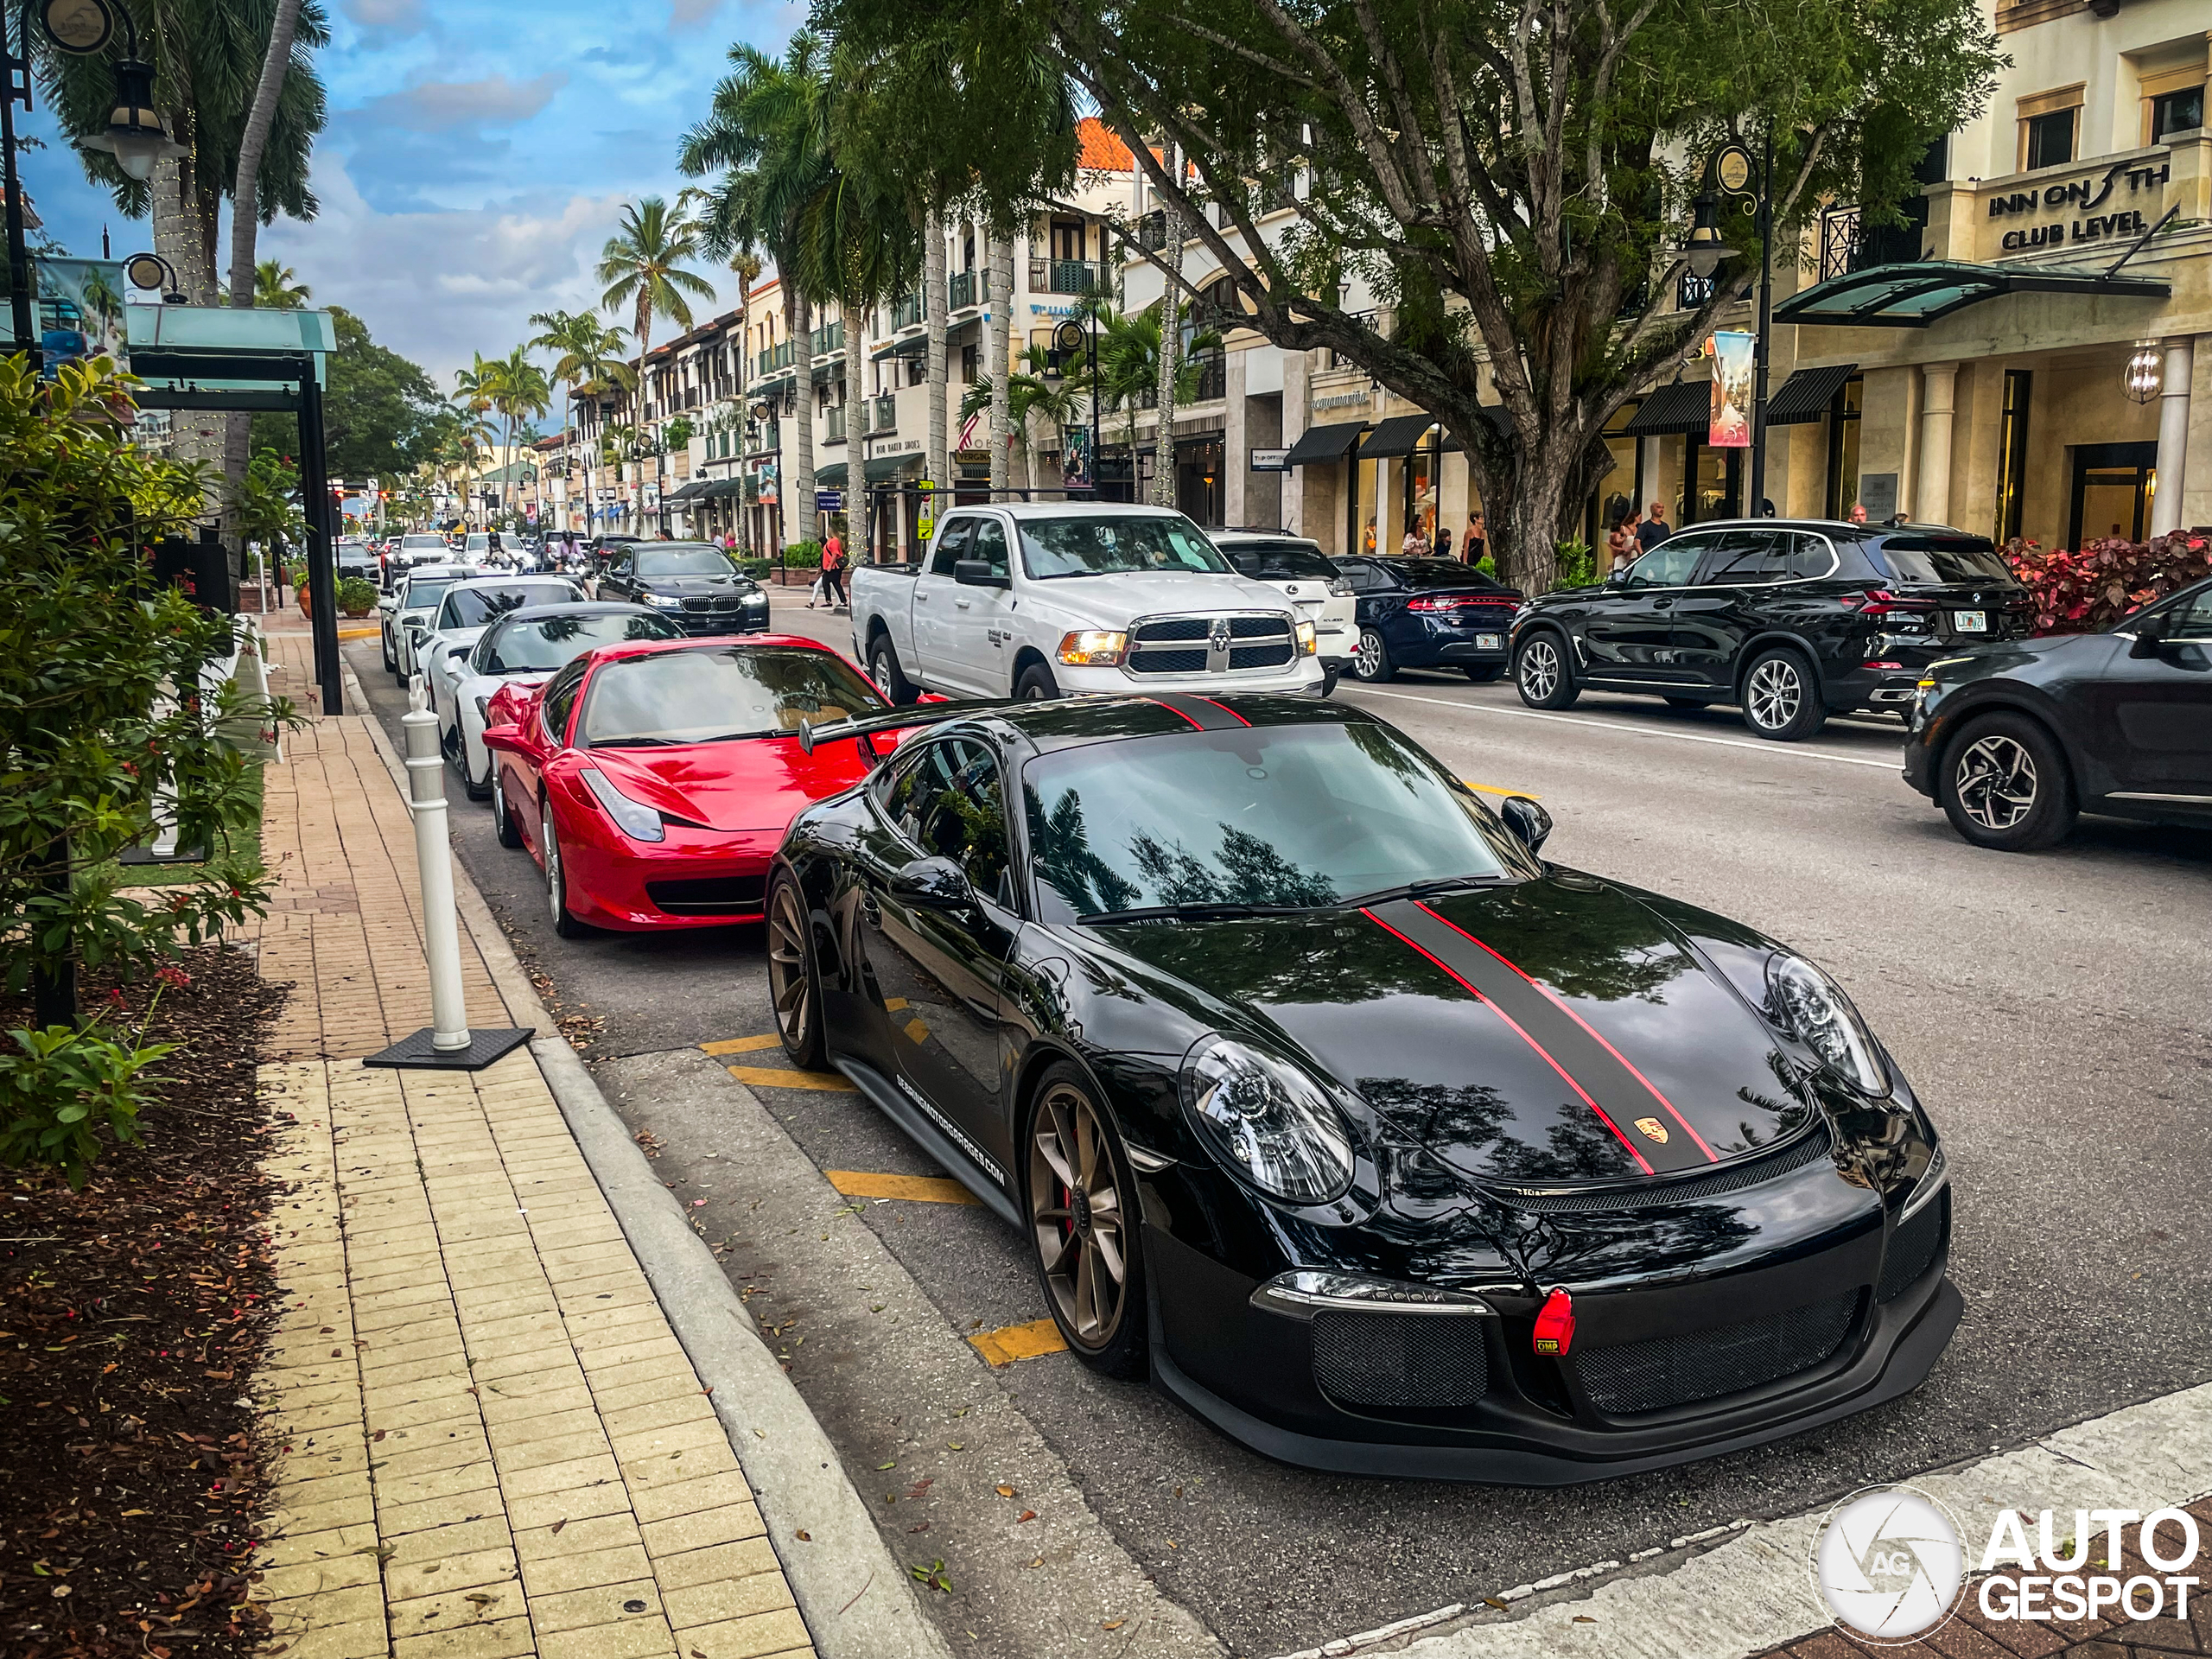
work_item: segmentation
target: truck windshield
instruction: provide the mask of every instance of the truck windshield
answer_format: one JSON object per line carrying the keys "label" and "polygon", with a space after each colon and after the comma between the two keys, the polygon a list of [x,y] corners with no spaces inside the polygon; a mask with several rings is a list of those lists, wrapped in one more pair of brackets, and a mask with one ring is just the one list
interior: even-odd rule
{"label": "truck windshield", "polygon": [[1020,526],[1025,572],[1033,580],[1134,572],[1187,571],[1229,574],[1231,568],[1192,523],[1179,518],[1140,517],[1110,518],[1084,516],[1023,522]]}

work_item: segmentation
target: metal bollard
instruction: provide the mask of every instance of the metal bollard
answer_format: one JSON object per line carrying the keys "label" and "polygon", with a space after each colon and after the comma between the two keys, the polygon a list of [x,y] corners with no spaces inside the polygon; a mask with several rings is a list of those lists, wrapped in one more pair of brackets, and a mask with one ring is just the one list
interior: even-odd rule
{"label": "metal bollard", "polygon": [[432,1047],[442,1054],[467,1049],[471,1042],[463,996],[458,928],[444,788],[445,763],[440,749],[437,717],[429,707],[426,681],[419,673],[409,681],[409,712],[402,717],[410,806],[416,838],[432,1003]]}

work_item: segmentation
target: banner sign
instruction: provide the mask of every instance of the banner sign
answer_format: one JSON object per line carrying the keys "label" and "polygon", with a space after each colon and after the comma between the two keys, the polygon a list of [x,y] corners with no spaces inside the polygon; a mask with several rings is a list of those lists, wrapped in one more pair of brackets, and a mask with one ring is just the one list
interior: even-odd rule
{"label": "banner sign", "polygon": [[1093,483],[1089,428],[1083,425],[1064,428],[1062,453],[1063,472],[1063,487],[1071,490],[1092,488]]}
{"label": "banner sign", "polygon": [[122,262],[66,258],[39,258],[34,261],[37,322],[45,375],[51,378],[60,362],[87,359],[105,353],[121,370],[129,368],[123,300],[124,283]]}
{"label": "banner sign", "polygon": [[1749,448],[1751,442],[1750,414],[1752,404],[1757,335],[1749,332],[1716,331],[1707,340],[1713,364],[1707,445],[1718,448]]}

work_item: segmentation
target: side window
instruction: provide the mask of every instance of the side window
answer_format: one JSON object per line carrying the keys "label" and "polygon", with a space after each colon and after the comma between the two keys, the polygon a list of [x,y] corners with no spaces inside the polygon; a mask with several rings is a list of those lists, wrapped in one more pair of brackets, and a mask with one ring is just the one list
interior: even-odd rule
{"label": "side window", "polygon": [[975,739],[947,738],[932,743],[891,783],[883,806],[899,830],[927,855],[947,858],[962,866],[976,891],[1010,909],[1014,902],[1000,769],[988,750]]}
{"label": "side window", "polygon": [[1633,588],[1672,588],[1688,586],[1701,556],[1713,543],[1710,537],[1679,536],[1669,539],[1636,561],[1627,572],[1624,586]]}
{"label": "side window", "polygon": [[985,562],[989,565],[993,575],[1001,576],[1009,575],[1007,547],[1003,527],[995,518],[977,520],[970,550],[963,556],[968,559]]}
{"label": "side window", "polygon": [[2164,611],[2168,639],[2174,641],[2212,642],[2212,586],[2207,586],[2187,598],[2170,605]]}
{"label": "side window", "polygon": [[1727,532],[1715,538],[1700,566],[1695,580],[1700,586],[1736,586],[1768,584],[1782,579],[1789,537],[1779,532],[1752,530]]}
{"label": "side window", "polygon": [[940,533],[929,567],[929,574],[951,577],[955,563],[968,556],[965,551],[974,530],[976,520],[963,518],[949,523]]}
{"label": "side window", "polygon": [[1377,567],[1369,561],[1356,558],[1337,560],[1338,569],[1356,594],[1366,594],[1381,590],[1390,585]]}
{"label": "side window", "polygon": [[556,749],[563,743],[579,689],[586,671],[586,664],[581,659],[567,666],[549,683],[541,705],[546,740]]}
{"label": "side window", "polygon": [[1827,540],[1820,536],[1793,531],[1783,536],[1786,545],[1783,560],[1784,576],[1789,579],[1821,579],[1826,577],[1839,563]]}

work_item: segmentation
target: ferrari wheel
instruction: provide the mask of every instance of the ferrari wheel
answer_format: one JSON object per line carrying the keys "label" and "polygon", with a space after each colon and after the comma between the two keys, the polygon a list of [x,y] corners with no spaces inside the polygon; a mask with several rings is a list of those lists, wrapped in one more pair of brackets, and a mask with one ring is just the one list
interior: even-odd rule
{"label": "ferrari wheel", "polygon": [[810,944],[807,907],[796,879],[787,871],[779,871],[772,880],[766,907],[766,939],[769,980],[779,1034],[787,1056],[803,1071],[820,1071],[827,1063],[821,1027],[819,977]]}
{"label": "ferrari wheel", "polygon": [[495,759],[493,763],[490,792],[496,838],[501,847],[511,849],[520,849],[523,845],[523,840],[508,811],[505,783]]}
{"label": "ferrari wheel", "polygon": [[555,933],[564,938],[582,938],[591,930],[574,917],[567,904],[566,872],[550,798],[541,802],[541,842],[550,912]]}
{"label": "ferrari wheel", "polygon": [[1039,1083],[1027,1137],[1026,1195],[1029,1227],[1040,1277],[1053,1318],[1069,1347],[1084,1363],[1107,1375],[1129,1378],[1142,1374],[1145,1364],[1145,1319],[1137,1224],[1139,1208],[1129,1167],[1109,1116],[1094,1098],[1090,1083],[1076,1067],[1055,1065]]}

